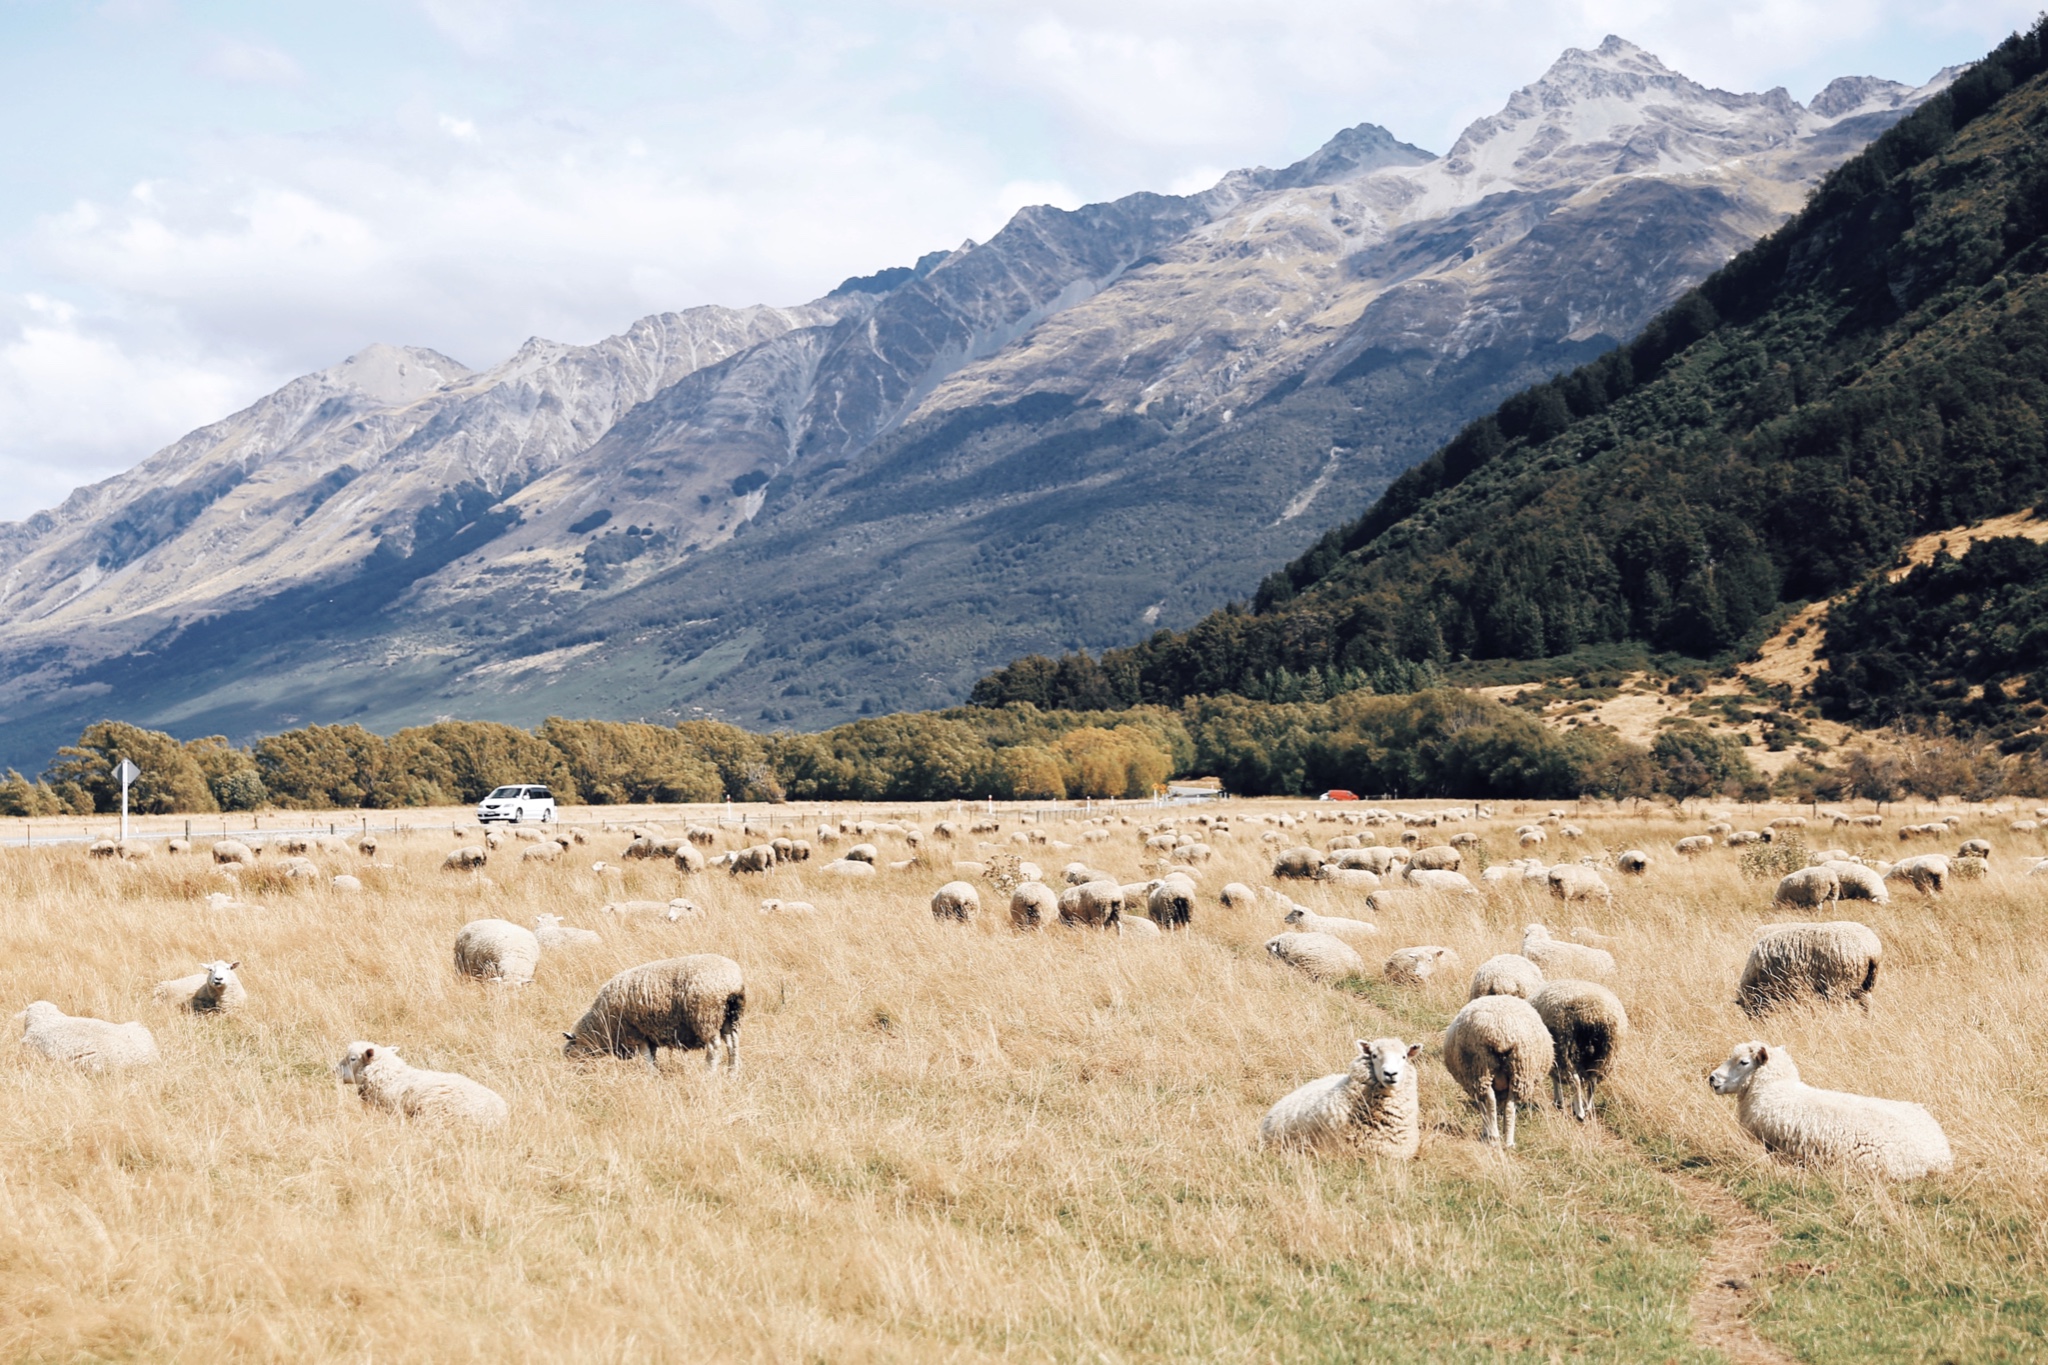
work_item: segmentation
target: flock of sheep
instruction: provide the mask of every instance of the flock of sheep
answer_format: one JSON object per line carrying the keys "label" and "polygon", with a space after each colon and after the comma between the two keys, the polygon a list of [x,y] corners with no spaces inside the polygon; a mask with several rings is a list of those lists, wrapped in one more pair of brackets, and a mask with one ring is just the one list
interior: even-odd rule
{"label": "flock of sheep", "polygon": [[[1126,883],[1079,859],[1052,877],[1024,855],[1101,845],[1132,824],[1128,817],[1095,817],[1073,846],[1030,824],[1000,840],[997,820],[939,821],[929,834],[912,825],[853,820],[818,827],[814,840],[779,837],[711,854],[721,832],[693,825],[677,840],[655,827],[632,828],[623,858],[668,861],[682,875],[758,876],[849,844],[814,869],[830,877],[870,878],[880,865],[911,873],[932,867],[934,846],[980,841],[929,900],[936,921],[965,924],[983,914],[981,882],[1005,891],[1015,932],[1093,932],[1156,937],[1186,930],[1206,903],[1200,884],[1217,842],[1263,824],[1274,887],[1227,883],[1213,899],[1225,909],[1278,911],[1284,929],[1263,945],[1274,959],[1324,982],[1362,974],[1378,928],[1368,920],[1322,915],[1291,900],[1280,885],[1312,881],[1359,892],[1369,913],[1384,914],[1485,895],[1482,885],[1539,884],[1563,908],[1613,900],[1605,872],[1642,877],[1653,860],[1638,848],[1549,865],[1537,853],[1550,838],[1583,839],[1558,811],[1513,831],[1524,857],[1487,866],[1476,885],[1463,870],[1493,812],[1481,807],[1412,815],[1373,808],[1319,817],[1348,827],[1317,847],[1295,841],[1309,814],[1207,814],[1133,829],[1156,875]],[[1627,1010],[1605,980],[1615,976],[1614,941],[1582,927],[1559,939],[1542,923],[1529,923],[1516,947],[1477,964],[1465,1002],[1441,1037],[1444,1068],[1482,1115],[1482,1140],[1514,1148],[1518,1106],[1538,1105],[1546,1076],[1554,1105],[1585,1121],[1630,1032]],[[1902,1179],[1948,1170],[1953,1160],[1940,1126],[1919,1104],[1812,1088],[1783,1047],[1741,1042],[1709,1079],[1715,1093],[1736,1098],[1739,1123],[1776,1155]],[[588,1010],[564,1036],[565,1056],[637,1058],[656,1070],[659,1048],[705,1052],[709,1068],[735,1068],[747,988],[738,962],[703,952],[634,966],[603,982]],[[1419,1041],[1361,1038],[1347,1070],[1312,1081],[1275,1102],[1258,1129],[1261,1143],[1411,1159],[1420,1148]],[[1867,1011],[1884,952],[1876,932],[1855,920],[1812,920],[1768,925],[1759,931],[1735,982],[1737,1000],[1752,1016],[1794,1001],[1854,1002]],[[1826,849],[1777,883],[1775,904],[1822,913],[1847,900],[1887,901],[1893,884],[1936,896],[1956,877],[1982,876],[1993,851],[1985,840],[1965,840],[1954,857],[1928,853],[1885,865]],[[500,1125],[508,1114],[505,1099],[469,1077],[412,1068],[389,1046],[356,1040],[333,1070],[371,1105],[406,1115]],[[543,913],[531,929],[497,918],[466,923],[453,941],[453,965],[464,976],[511,987],[530,982],[543,953],[598,942],[598,935]],[[158,1061],[157,1043],[144,1025],[70,1016],[39,1000],[19,1014],[27,1047],[90,1071]],[[520,861],[554,862],[586,838],[580,831],[519,829],[459,843],[442,864],[452,872],[479,873],[507,843],[523,843]],[[198,1014],[233,1013],[248,997],[234,962],[222,960],[157,988],[157,996]],[[1777,839],[1808,822],[1792,816],[1752,833],[1719,822],[1673,846],[1680,859]],[[1452,949],[1428,943],[1394,950],[1379,969],[1392,982],[1417,983],[1460,966]],[[663,901],[612,900],[601,913],[683,920],[702,913],[686,896]],[[305,853],[341,840],[274,839],[289,880],[322,875]],[[226,838],[213,846],[212,859],[230,872],[255,866],[260,850]],[[92,857],[146,857],[146,847],[107,841],[87,849]],[[762,899],[763,914],[815,914],[808,901]],[[876,839],[900,839],[910,856],[884,863]],[[1907,826],[1901,838],[1925,837],[1946,824]],[[359,879],[333,876],[336,891],[361,892]],[[599,877],[618,877],[619,867],[597,861]],[[1440,827],[1472,825],[1434,843]]]}

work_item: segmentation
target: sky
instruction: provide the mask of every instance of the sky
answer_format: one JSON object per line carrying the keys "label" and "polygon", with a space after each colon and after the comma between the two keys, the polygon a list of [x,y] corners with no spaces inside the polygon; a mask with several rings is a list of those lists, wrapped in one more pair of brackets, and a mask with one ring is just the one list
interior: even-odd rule
{"label": "sky", "polygon": [[1782,86],[1804,102],[1836,75],[1876,75],[1917,84],[2031,21],[2038,0],[1189,0],[260,0],[0,0],[0,521],[21,519],[281,385],[378,341],[432,347],[476,368],[496,363],[531,335],[587,344],[653,312],[701,304],[802,303],[846,279],[992,234],[1018,206],[1201,188],[1236,166],[1289,164],[1349,124],[1372,122],[1439,153],[1567,49],[1621,34],[1703,84],[1744,92]]}

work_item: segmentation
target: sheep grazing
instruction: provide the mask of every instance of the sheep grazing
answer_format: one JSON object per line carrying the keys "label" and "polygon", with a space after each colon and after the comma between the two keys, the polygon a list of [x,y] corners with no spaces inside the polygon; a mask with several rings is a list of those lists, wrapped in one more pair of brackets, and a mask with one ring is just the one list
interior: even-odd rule
{"label": "sheep grazing", "polygon": [[1620,873],[1631,876],[1642,876],[1647,872],[1650,861],[1646,853],[1637,849],[1629,849],[1618,855],[1615,860],[1615,866]]}
{"label": "sheep grazing", "polygon": [[1822,864],[1838,877],[1841,900],[1855,899],[1866,900],[1879,904],[1888,904],[1890,897],[1882,872],[1872,867],[1848,861],[1832,861]]}
{"label": "sheep grazing", "polygon": [[679,846],[673,856],[673,862],[679,872],[688,875],[692,875],[704,871],[707,866],[706,856],[696,847],[688,843]]}
{"label": "sheep grazing", "polygon": [[360,893],[363,889],[363,884],[359,878],[349,874],[338,874],[330,879],[330,889],[340,894],[353,894]]}
{"label": "sheep grazing", "polygon": [[931,913],[935,919],[965,922],[972,920],[981,910],[977,888],[965,881],[954,881],[945,884],[935,892],[930,901]]}
{"label": "sheep grazing", "polygon": [[255,851],[247,844],[235,839],[222,839],[212,845],[211,853],[214,863],[223,865],[254,866],[257,859]]}
{"label": "sheep grazing", "polygon": [[765,873],[773,870],[777,861],[773,847],[769,844],[760,844],[730,852],[727,859],[728,874],[736,875],[742,873]]}
{"label": "sheep grazing", "polygon": [[1877,981],[1882,957],[1882,943],[1875,931],[1857,921],[1770,924],[1761,929],[1745,963],[1738,988],[1737,1003],[1752,1017],[1777,1004],[1810,997],[1826,1000],[1854,1000],[1868,1010],[1868,998]]}
{"label": "sheep grazing", "polygon": [[1502,1140],[1501,1103],[1505,1103],[1504,1147],[1515,1147],[1517,1105],[1538,1103],[1541,1080],[1554,1066],[1555,1051],[1549,1030],[1530,1002],[1510,995],[1488,995],[1469,1001],[1454,1018],[1444,1034],[1444,1062],[1451,1076],[1472,1100],[1483,1105],[1485,1118],[1481,1141]]}
{"label": "sheep grazing", "polygon": [[1526,999],[1532,997],[1544,987],[1545,979],[1542,970],[1529,960],[1516,954],[1499,954],[1481,963],[1472,979],[1468,998],[1474,999],[1488,995],[1510,995]]}
{"label": "sheep grazing", "polygon": [[1552,938],[1547,927],[1538,922],[1525,927],[1521,955],[1537,965],[1549,979],[1608,977],[1614,975],[1615,963],[1611,954],[1602,949],[1579,943],[1558,941]]}
{"label": "sheep grazing", "polygon": [[1434,846],[1418,849],[1412,854],[1409,864],[1411,870],[1429,870],[1459,872],[1462,866],[1463,856],[1456,848],[1448,846]]}
{"label": "sheep grazing", "polygon": [[[1691,857],[1711,851],[1715,845],[1714,837],[1710,835],[1695,835],[1682,838],[1674,845],[1675,852],[1684,857]],[[1731,834],[1730,840],[1731,846],[1735,841]]]}
{"label": "sheep grazing", "polygon": [[1708,1079],[1714,1093],[1736,1097],[1738,1122],[1773,1154],[1801,1163],[1842,1165],[1879,1178],[1902,1180],[1950,1171],[1954,1163],[1951,1148],[1937,1120],[1920,1104],[1820,1089],[1802,1082],[1796,1063],[1783,1048],[1754,1041],[1741,1044]]}
{"label": "sheep grazing", "polygon": [[1417,1073],[1413,1064],[1422,1047],[1393,1037],[1357,1041],[1358,1052],[1347,1072],[1326,1076],[1303,1085],[1277,1102],[1261,1122],[1259,1133],[1261,1146],[1333,1149],[1361,1155],[1413,1160],[1419,1148],[1419,1107]]}
{"label": "sheep grazing", "polygon": [[1313,879],[1318,876],[1326,860],[1320,852],[1307,846],[1298,846],[1284,851],[1275,859],[1271,874],[1275,879]]}
{"label": "sheep grazing", "polygon": [[536,915],[533,931],[537,942],[542,949],[555,949],[592,945],[601,942],[600,936],[595,931],[565,925],[560,915],[542,913]]}
{"label": "sheep grazing", "polygon": [[1605,1078],[1630,1028],[1626,1013],[1615,994],[1600,984],[1578,980],[1561,980],[1548,983],[1529,1000],[1551,1035],[1555,1055],[1551,1073],[1554,1107],[1563,1108],[1563,1086],[1568,1082],[1573,1090],[1572,1114],[1581,1123],[1591,1115],[1598,1084]]}
{"label": "sheep grazing", "polygon": [[202,964],[197,974],[159,983],[153,994],[155,999],[176,1002],[178,1006],[196,1013],[231,1013],[246,1004],[247,992],[236,974],[239,962],[214,961]]}
{"label": "sheep grazing", "polygon": [[1887,881],[1896,880],[1906,882],[1924,895],[1937,895],[1946,889],[1951,871],[1949,858],[1938,854],[1924,854],[1903,859],[1893,865],[1885,875]]}
{"label": "sheep grazing", "polygon": [[1031,931],[1052,926],[1060,922],[1059,898],[1050,888],[1035,880],[1027,880],[1018,884],[1011,893],[1010,915],[1013,928],[1019,931]]}
{"label": "sheep grazing", "polygon": [[355,1040],[333,1070],[342,1082],[356,1086],[365,1104],[393,1111],[409,1119],[472,1123],[485,1128],[497,1128],[505,1122],[509,1108],[501,1095],[480,1083],[456,1073],[429,1071],[410,1066],[390,1047]]}
{"label": "sheep grazing", "polygon": [[173,855],[182,855],[190,852],[192,845],[188,839],[181,837],[172,837],[166,841],[166,853]]}
{"label": "sheep grazing", "polygon": [[1250,887],[1240,882],[1231,882],[1222,887],[1220,893],[1220,901],[1225,908],[1236,909],[1249,908],[1256,903],[1256,895]]}
{"label": "sheep grazing", "polygon": [[1567,903],[1586,901],[1612,902],[1613,893],[1596,869],[1578,864],[1561,864],[1547,869],[1546,880],[1551,895],[1560,902]]}
{"label": "sheep grazing", "polygon": [[1428,980],[1440,970],[1456,967],[1459,963],[1458,955],[1450,948],[1434,945],[1424,945],[1399,950],[1389,957],[1383,966],[1383,974],[1388,980],[1404,984],[1419,984]]}
{"label": "sheep grazing", "polygon": [[1327,932],[1281,933],[1263,945],[1272,956],[1318,980],[1328,980],[1364,973],[1365,961],[1352,946],[1340,938]]}
{"label": "sheep grazing", "polygon": [[1146,899],[1146,913],[1150,920],[1162,928],[1176,930],[1185,929],[1191,921],[1197,892],[1194,883],[1181,874],[1173,874],[1161,880],[1150,891]]}
{"label": "sheep grazing", "polygon": [[550,841],[536,844],[522,851],[521,862],[537,862],[552,863],[558,860],[564,847],[558,842]]}
{"label": "sheep grazing", "polygon": [[1779,881],[1774,897],[1774,905],[1811,909],[1823,909],[1837,902],[1841,896],[1840,876],[1825,865],[1800,869],[1786,875]]}
{"label": "sheep grazing", "polygon": [[1061,922],[1065,924],[1107,929],[1118,925],[1125,907],[1125,895],[1121,886],[1110,880],[1094,880],[1070,887],[1058,896],[1057,905]]}
{"label": "sheep grazing", "polygon": [[1377,927],[1368,922],[1351,918],[1322,916],[1302,906],[1294,905],[1285,914],[1284,921],[1294,932],[1325,933],[1344,938],[1368,938],[1378,934]]}
{"label": "sheep grazing", "polygon": [[1992,855],[1992,846],[1989,841],[1982,839],[1971,839],[1961,843],[1955,856],[1957,859],[1970,858],[1980,858],[1988,863]]}
{"label": "sheep grazing", "polygon": [[871,843],[858,843],[849,848],[843,856],[844,861],[860,862],[872,865],[878,860],[879,850]]}
{"label": "sheep grazing", "polygon": [[1162,933],[1161,927],[1148,918],[1137,916],[1124,916],[1118,921],[1117,932],[1120,936],[1128,936],[1138,938],[1159,938]]}
{"label": "sheep grazing", "polygon": [[487,864],[488,854],[486,849],[465,845],[450,851],[444,858],[442,865],[443,870],[479,870]]}
{"label": "sheep grazing", "polygon": [[1479,896],[1477,888],[1460,872],[1438,869],[1419,869],[1411,867],[1404,877],[1408,884],[1418,890],[1438,895]]}
{"label": "sheep grazing", "polygon": [[531,984],[542,946],[534,932],[503,919],[487,918],[466,923],[456,937],[453,954],[456,968],[463,975],[510,985]]}
{"label": "sheep grazing", "polygon": [[659,1072],[656,1049],[705,1050],[708,1068],[716,1072],[722,1059],[732,1071],[739,1066],[739,1028],[746,1001],[743,974],[736,961],[714,954],[698,954],[635,966],[615,975],[601,986],[593,1003],[566,1038],[564,1053],[568,1057],[641,1056],[650,1070]]}
{"label": "sheep grazing", "polygon": [[67,1016],[50,1001],[35,1001],[14,1017],[23,1024],[22,1044],[50,1059],[65,1062],[87,1072],[152,1064],[159,1060],[158,1048],[151,1032],[140,1022],[117,1024],[86,1016]]}

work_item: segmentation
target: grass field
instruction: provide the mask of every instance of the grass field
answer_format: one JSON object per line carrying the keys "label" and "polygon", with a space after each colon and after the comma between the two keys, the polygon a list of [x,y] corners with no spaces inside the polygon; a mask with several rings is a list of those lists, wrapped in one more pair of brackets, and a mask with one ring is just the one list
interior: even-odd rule
{"label": "grass field", "polygon": [[[1521,888],[1380,922],[1379,949],[1445,943],[1465,965],[1419,988],[1368,977],[1321,986],[1267,956],[1278,912],[1222,910],[1213,893],[1230,879],[1270,885],[1257,816],[1302,808],[1260,801],[1235,805],[1190,932],[1158,939],[1010,931],[1006,896],[984,886],[984,917],[968,927],[933,922],[926,901],[974,841],[928,845],[933,865],[846,885],[799,864],[748,879],[633,863],[620,884],[591,870],[627,841],[589,815],[590,842],[548,867],[496,853],[483,877],[441,871],[448,832],[383,833],[377,856],[315,855],[366,883],[359,896],[244,877],[243,908],[207,908],[226,880],[198,853],[89,862],[79,844],[0,850],[0,1010],[47,998],[69,1013],[147,1022],[164,1053],[160,1066],[95,1077],[0,1047],[0,1359],[13,1360],[1553,1360],[2039,1360],[2048,1349],[2048,1023],[2037,837],[1976,816],[1957,834],[1996,843],[1992,875],[1941,897],[1844,906],[1883,935],[1887,960],[1872,1010],[1790,1010],[1753,1023],[1731,1001],[1753,928],[1780,917],[1728,848],[1684,865],[1669,848],[1700,823],[1578,812],[1584,842],[1551,841],[1551,859],[1639,845],[1656,861],[1606,909],[1567,910]],[[1478,1117],[1442,1072],[1438,1039],[1476,966],[1536,919],[1611,933],[1634,1030],[1594,1125],[1542,1110],[1509,1156],[1477,1143]],[[1736,1043],[1755,1036],[1791,1050],[1811,1083],[1925,1102],[1953,1140],[1956,1170],[1900,1188],[1765,1157],[1703,1080]],[[707,1076],[700,1055],[666,1057],[658,1077],[631,1063],[567,1063],[560,1042],[605,977],[637,963],[702,950],[733,956],[749,979],[740,1074]],[[1355,1039],[1393,1033],[1423,1043],[1421,1156],[1398,1166],[1258,1151],[1253,1131],[1278,1096],[1347,1062]],[[511,1102],[507,1128],[457,1133],[369,1110],[328,1071],[355,1037],[490,1084]],[[547,912],[599,931],[601,945],[545,954],[532,987],[491,988],[455,976],[449,946],[465,920]],[[237,1018],[196,1019],[151,1002],[152,986],[215,957],[238,958],[251,1002]],[[1077,824],[1037,827],[1074,849],[1018,849],[1052,874],[1076,858],[1136,880],[1147,864],[1134,823],[1083,846]],[[599,915],[606,900],[680,895],[705,911],[676,923]],[[1493,860],[1515,856],[1512,828],[1540,811],[1506,807],[1477,827]],[[1738,1280],[1735,1326],[1708,1323],[1709,1272]],[[1892,832],[1830,835],[1823,824],[1809,840],[1898,857]],[[1291,885],[1290,894],[1326,913],[1358,913],[1359,894]],[[761,915],[767,895],[814,901],[816,918]],[[1315,822],[1288,837],[1321,844],[1345,827]],[[951,811],[904,811],[926,828]]]}

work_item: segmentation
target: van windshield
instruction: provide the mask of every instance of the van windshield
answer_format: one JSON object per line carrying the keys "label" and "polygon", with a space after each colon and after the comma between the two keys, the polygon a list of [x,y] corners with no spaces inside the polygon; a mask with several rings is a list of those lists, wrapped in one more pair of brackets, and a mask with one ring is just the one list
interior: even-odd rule
{"label": "van windshield", "polygon": [[520,797],[523,793],[523,788],[515,786],[504,786],[491,791],[486,799],[508,799]]}

